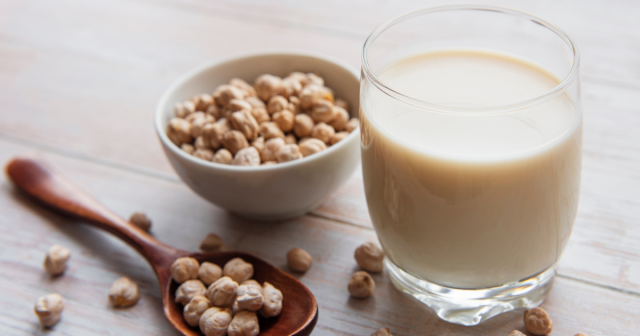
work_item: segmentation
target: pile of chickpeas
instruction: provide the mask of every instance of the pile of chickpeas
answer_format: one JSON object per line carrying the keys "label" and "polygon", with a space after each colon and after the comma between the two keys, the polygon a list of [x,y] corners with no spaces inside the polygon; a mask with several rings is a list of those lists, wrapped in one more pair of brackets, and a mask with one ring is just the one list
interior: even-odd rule
{"label": "pile of chickpeas", "polygon": [[187,153],[203,160],[224,164],[247,166],[267,165],[295,160],[320,152],[342,140],[360,124],[358,118],[350,118],[348,103],[341,99],[336,99],[332,90],[324,85],[324,78],[312,73],[294,72],[283,78],[267,74],[257,77],[253,86],[238,78],[234,78],[227,84],[218,86],[212,94],[204,93],[196,95],[185,101],[176,103],[174,110],[175,117],[168,122],[166,133],[169,139]]}

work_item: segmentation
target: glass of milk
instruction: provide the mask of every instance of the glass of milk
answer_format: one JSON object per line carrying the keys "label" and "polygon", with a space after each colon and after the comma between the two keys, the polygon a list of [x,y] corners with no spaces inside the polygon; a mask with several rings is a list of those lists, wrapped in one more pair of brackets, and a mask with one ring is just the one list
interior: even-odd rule
{"label": "glass of milk", "polygon": [[475,325],[495,315],[518,308],[529,308],[539,305],[550,291],[557,263],[569,239],[578,207],[582,156],[582,116],[579,75],[579,55],[573,42],[557,27],[535,16],[504,8],[463,5],[423,9],[395,18],[376,29],[365,42],[362,56],[361,101],[361,148],[364,183],[370,216],[386,256],[385,264],[395,286],[431,307],[443,320],[464,325]]}

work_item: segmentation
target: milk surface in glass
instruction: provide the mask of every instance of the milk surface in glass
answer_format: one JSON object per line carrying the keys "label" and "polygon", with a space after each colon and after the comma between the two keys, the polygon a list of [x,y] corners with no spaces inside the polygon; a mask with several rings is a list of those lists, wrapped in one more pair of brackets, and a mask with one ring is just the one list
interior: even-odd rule
{"label": "milk surface in glass", "polygon": [[[582,115],[578,105],[564,93],[547,102],[516,111],[496,113],[463,113],[431,111],[407,104],[401,105],[369,86],[361,112],[362,160],[364,181],[370,215],[386,254],[393,263],[414,276],[444,286],[456,288],[488,288],[528,278],[553,266],[560,256],[569,238],[577,210],[581,169]],[[493,107],[513,104],[541,96],[560,84],[558,78],[527,60],[495,52],[475,50],[446,50],[412,56],[393,64],[377,74],[386,86],[401,94],[430,103],[452,107]]]}

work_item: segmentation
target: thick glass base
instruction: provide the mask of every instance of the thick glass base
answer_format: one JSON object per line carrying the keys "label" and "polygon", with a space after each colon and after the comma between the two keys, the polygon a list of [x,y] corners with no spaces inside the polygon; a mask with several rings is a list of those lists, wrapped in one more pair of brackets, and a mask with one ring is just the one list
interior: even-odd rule
{"label": "thick glass base", "polygon": [[440,318],[448,322],[468,326],[476,325],[494,316],[519,308],[531,308],[540,305],[551,290],[556,269],[555,265],[533,277],[501,286],[481,289],[461,289],[445,287],[415,277],[406,272],[387,259],[385,259],[385,265],[390,274],[392,282],[397,289],[412,296],[433,309]]}

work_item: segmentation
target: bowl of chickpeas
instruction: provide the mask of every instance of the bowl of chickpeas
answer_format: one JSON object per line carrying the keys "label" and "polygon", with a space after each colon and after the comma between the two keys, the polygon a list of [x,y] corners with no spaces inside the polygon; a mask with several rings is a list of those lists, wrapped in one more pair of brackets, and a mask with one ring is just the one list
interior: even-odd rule
{"label": "bowl of chickpeas", "polygon": [[167,89],[159,101],[155,113],[155,129],[167,158],[181,179],[196,193],[212,203],[240,216],[265,221],[280,220],[300,216],[316,207],[352,175],[360,160],[359,139],[359,73],[345,63],[327,56],[297,52],[265,52],[234,56],[204,64],[182,76]]}

